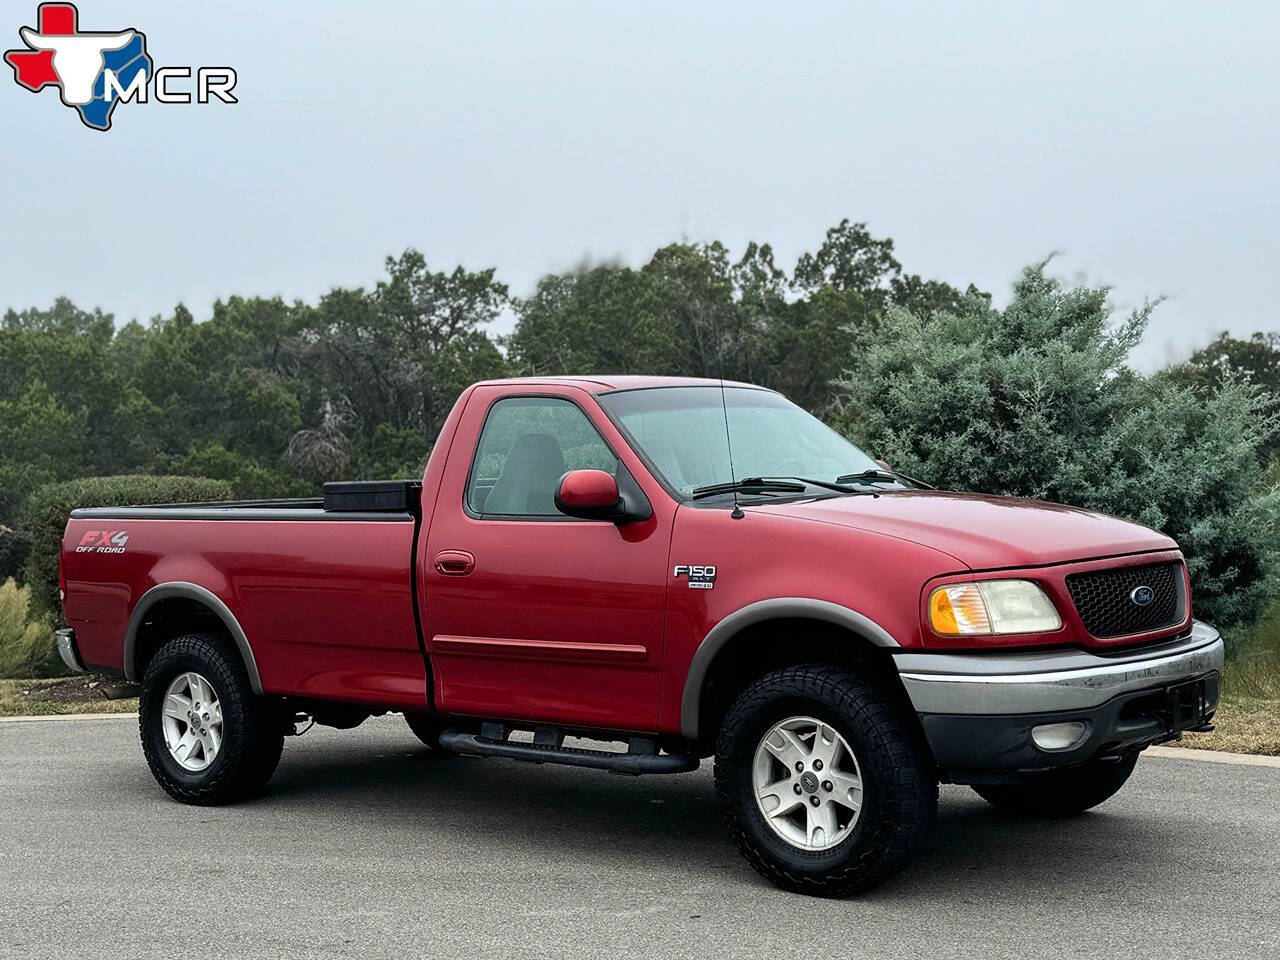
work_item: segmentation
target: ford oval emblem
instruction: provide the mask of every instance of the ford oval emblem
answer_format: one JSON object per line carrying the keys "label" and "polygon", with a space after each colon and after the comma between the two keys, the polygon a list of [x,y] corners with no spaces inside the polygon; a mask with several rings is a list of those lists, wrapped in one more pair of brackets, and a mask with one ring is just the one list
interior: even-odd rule
{"label": "ford oval emblem", "polygon": [[1134,588],[1129,595],[1130,600],[1136,605],[1142,607],[1150,605],[1155,600],[1155,591],[1149,586],[1145,585],[1141,585]]}

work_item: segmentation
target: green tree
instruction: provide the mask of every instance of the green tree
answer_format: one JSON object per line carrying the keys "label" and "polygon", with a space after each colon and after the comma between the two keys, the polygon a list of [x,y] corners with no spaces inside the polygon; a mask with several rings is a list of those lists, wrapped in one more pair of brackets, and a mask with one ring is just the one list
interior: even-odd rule
{"label": "green tree", "polygon": [[592,267],[584,266],[563,274],[549,274],[540,279],[529,298],[515,302],[518,322],[506,344],[513,371],[522,375],[543,375],[601,373],[629,374],[647,372],[639,367],[646,356],[646,338],[649,277],[622,265],[606,264]]}
{"label": "green tree", "polygon": [[89,444],[86,417],[83,410],[68,410],[60,403],[42,380],[31,379],[22,394],[12,401],[0,400],[0,520],[14,517],[19,503],[35,488],[52,481],[71,477],[84,467]]}
{"label": "green tree", "polygon": [[774,349],[778,381],[771,384],[819,416],[834,420],[842,415],[844,395],[834,386],[852,358],[859,357],[879,339],[881,319],[893,305],[926,316],[938,310],[956,310],[967,296],[984,297],[971,285],[966,295],[947,284],[903,273],[891,239],[873,237],[865,224],[844,221],[829,229],[818,251],[800,256],[793,275],[792,286],[799,296],[790,325],[781,328]]}
{"label": "green tree", "polygon": [[306,311],[301,305],[288,305],[279,299],[233,298],[215,303],[211,320],[199,324],[182,304],[169,317],[155,319],[147,329],[133,323],[120,332],[113,350],[120,367],[128,371],[135,398],[126,395],[123,409],[144,428],[135,432],[149,438],[153,449],[133,450],[132,465],[161,467],[164,459],[185,453],[193,441],[216,443],[244,458],[269,465],[279,463],[289,439],[302,425],[302,387],[296,375],[296,337]]}
{"label": "green tree", "polygon": [[[306,318],[296,342],[300,372],[313,386],[306,405],[309,432],[293,442],[295,454],[323,428],[340,430],[346,444],[358,446],[362,439],[372,437],[380,423],[402,430],[416,430],[433,441],[461,388],[472,381],[505,375],[506,360],[484,330],[508,304],[508,289],[495,279],[494,269],[471,272],[459,266],[450,273],[431,271],[422,254],[411,249],[398,258],[387,258],[388,278],[379,282],[373,291],[337,289],[327,294]],[[351,413],[339,423],[333,419],[334,403]]]}
{"label": "green tree", "polygon": [[[1172,368],[1170,373],[1177,381],[1194,387],[1203,392],[1211,392],[1226,380],[1235,379],[1254,385],[1272,397],[1280,398],[1280,333],[1256,332],[1246,339],[1235,338],[1223,331],[1209,344],[1193,353],[1187,361]],[[1272,437],[1260,447],[1260,455],[1265,459],[1273,459],[1280,450],[1280,434]]]}
{"label": "green tree", "polygon": [[843,424],[869,451],[938,486],[1065,502],[1129,518],[1167,532],[1183,546],[1195,586],[1198,614],[1228,627],[1253,619],[1277,590],[1276,532],[1280,493],[1267,485],[1254,452],[1276,429],[1275,405],[1256,388],[1232,379],[1204,396],[1166,375],[1143,379],[1125,365],[1147,325],[1150,305],[1113,324],[1105,288],[1066,287],[1045,274],[1043,264],[1024,271],[1007,308],[994,308],[986,297],[971,292],[960,310],[918,314],[898,307],[888,310],[877,342],[839,384],[851,412]]}

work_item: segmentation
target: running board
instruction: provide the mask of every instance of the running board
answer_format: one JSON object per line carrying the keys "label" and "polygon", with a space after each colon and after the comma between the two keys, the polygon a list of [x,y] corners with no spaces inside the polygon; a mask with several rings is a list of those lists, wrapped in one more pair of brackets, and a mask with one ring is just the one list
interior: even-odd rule
{"label": "running board", "polygon": [[699,768],[699,759],[693,756],[659,753],[655,740],[633,736],[628,742],[628,752],[622,753],[563,746],[564,734],[553,727],[535,727],[533,743],[508,741],[510,728],[494,723],[485,723],[479,734],[453,729],[444,730],[439,736],[440,747],[465,755],[507,758],[531,763],[552,763],[596,769],[631,775],[677,773],[688,772]]}

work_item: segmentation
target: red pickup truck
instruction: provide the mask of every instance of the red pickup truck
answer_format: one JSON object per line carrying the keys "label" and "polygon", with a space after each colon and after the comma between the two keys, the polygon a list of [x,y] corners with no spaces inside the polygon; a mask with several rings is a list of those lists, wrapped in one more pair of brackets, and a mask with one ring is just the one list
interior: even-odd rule
{"label": "red pickup truck", "polygon": [[1208,726],[1217,702],[1224,647],[1215,629],[1192,619],[1187,570],[1175,541],[1139,525],[1065,506],[936,490],[890,471],[774,391],[722,381],[606,376],[480,382],[463,393],[442,429],[421,482],[329,484],[322,499],[75,510],[67,526],[60,563],[66,623],[58,642],[67,663],[141,680],[141,744],[155,779],[177,800],[200,804],[228,802],[263,788],[278,763],[284,738],[305,721],[351,728],[373,713],[403,712],[413,733],[433,749],[641,774],[689,771],[713,754],[715,789],[731,834],[752,866],[781,887],[819,894],[846,895],[880,882],[913,858],[934,823],[938,782],[969,784],[995,806],[1042,815],[1067,815],[1100,803],[1124,785],[1144,747]]}

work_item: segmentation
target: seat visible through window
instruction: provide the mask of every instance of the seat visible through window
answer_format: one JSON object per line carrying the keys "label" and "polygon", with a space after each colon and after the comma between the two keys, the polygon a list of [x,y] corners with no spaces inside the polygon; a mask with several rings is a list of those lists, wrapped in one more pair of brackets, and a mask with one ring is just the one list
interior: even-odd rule
{"label": "seat visible through window", "polygon": [[519,436],[511,446],[499,477],[488,497],[484,507],[486,513],[543,515],[555,513],[554,494],[559,479],[565,472],[565,463],[560,443],[553,437],[544,433],[530,433]]}
{"label": "seat visible through window", "polygon": [[571,401],[552,397],[509,397],[496,402],[487,415],[472,468],[467,495],[468,506],[473,514],[498,517],[560,517],[553,502],[560,478],[569,470],[591,468],[604,470],[616,476],[619,462],[582,410]]}

